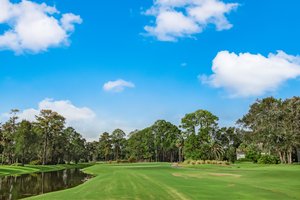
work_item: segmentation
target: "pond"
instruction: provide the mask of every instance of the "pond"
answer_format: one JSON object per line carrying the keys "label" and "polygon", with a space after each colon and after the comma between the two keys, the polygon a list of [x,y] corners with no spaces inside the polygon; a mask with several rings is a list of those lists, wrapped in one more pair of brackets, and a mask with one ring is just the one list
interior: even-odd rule
{"label": "pond", "polygon": [[65,189],[74,187],[81,184],[91,178],[92,176],[84,173],[79,169],[66,169],[66,170],[29,174],[22,175],[18,176],[10,176],[0,177],[0,200],[14,200],[46,193]]}

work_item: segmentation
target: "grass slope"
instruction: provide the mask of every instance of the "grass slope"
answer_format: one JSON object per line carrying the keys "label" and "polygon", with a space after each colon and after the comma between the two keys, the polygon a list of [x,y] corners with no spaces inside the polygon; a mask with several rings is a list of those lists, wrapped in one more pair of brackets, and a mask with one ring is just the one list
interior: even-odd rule
{"label": "grass slope", "polygon": [[63,165],[44,165],[46,166],[38,165],[34,165],[16,166],[9,166],[5,165],[1,166],[0,164],[0,176],[15,175],[27,174],[31,173],[42,172],[56,171],[71,168],[80,168],[88,166],[91,166],[88,164],[82,164],[74,165],[76,164],[69,165],[65,164]]}
{"label": "grass slope", "polygon": [[70,189],[46,194],[30,198],[36,200],[41,199],[45,200],[82,199],[90,200],[97,199],[168,199],[172,200],[177,199],[266,199],[300,199],[300,166],[290,166],[276,165],[268,166],[249,164],[243,164],[228,166],[223,166],[203,165],[194,167],[182,168],[172,168],[169,164],[153,163],[151,164],[131,164],[113,165],[99,164],[85,169],[86,172],[97,175],[96,177],[85,183],[77,187]]}

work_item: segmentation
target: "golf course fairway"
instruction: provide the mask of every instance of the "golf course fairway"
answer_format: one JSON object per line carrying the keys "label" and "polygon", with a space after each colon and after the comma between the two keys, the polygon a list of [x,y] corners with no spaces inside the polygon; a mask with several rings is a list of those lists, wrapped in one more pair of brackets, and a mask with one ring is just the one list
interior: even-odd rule
{"label": "golf course fairway", "polygon": [[198,165],[186,167],[173,167],[168,163],[141,163],[137,164],[98,164],[84,169],[85,172],[95,175],[95,177],[81,185],[74,188],[33,197],[27,199],[42,200],[77,200],[110,199],[167,199],[165,200],[203,199],[300,199],[300,165],[268,165],[240,164],[227,166],[209,165]]}

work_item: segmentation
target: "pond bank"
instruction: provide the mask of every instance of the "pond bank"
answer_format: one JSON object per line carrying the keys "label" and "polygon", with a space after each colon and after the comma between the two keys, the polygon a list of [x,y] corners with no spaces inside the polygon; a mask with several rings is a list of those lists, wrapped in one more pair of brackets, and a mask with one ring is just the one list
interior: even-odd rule
{"label": "pond bank", "polygon": [[28,165],[22,166],[4,165],[0,165],[0,177],[4,176],[17,175],[28,174],[42,172],[46,172],[57,171],[67,169],[79,168],[83,168],[88,167],[93,165],[89,163],[83,163],[81,164],[69,164],[49,165]]}
{"label": "pond bank", "polygon": [[38,195],[56,191],[63,190],[70,188],[75,187],[89,180],[92,176],[83,172],[78,168],[68,168],[70,169],[65,169],[57,171],[40,172],[27,174],[9,176],[4,176],[0,177],[0,200],[16,200]]}

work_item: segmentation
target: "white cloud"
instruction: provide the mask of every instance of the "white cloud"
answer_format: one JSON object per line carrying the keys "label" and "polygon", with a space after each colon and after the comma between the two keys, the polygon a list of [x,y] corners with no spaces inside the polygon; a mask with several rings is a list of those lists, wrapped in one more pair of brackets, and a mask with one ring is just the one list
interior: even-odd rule
{"label": "white cloud", "polygon": [[214,24],[218,31],[230,29],[232,25],[227,19],[225,15],[229,13],[238,7],[238,3],[225,3],[220,0],[155,0],[153,6],[144,13],[146,15],[155,17],[155,24],[145,26],[144,28],[149,35],[155,36],[158,40],[163,41],[175,41],[179,38],[186,37],[190,37],[195,34],[200,33],[205,29],[208,24]]}
{"label": "white cloud", "polygon": [[56,47],[69,44],[69,37],[72,31],[74,31],[74,24],[79,24],[83,22],[80,16],[71,13],[63,14],[59,19],[60,13],[55,7],[48,6],[44,3],[39,4],[28,0],[23,0],[18,3],[13,3],[8,0],[0,0],[0,24],[5,24],[9,27],[0,37],[0,49],[12,50],[18,54],[26,52],[37,53],[46,50],[51,47]]}
{"label": "white cloud", "polygon": [[[94,135],[96,130],[92,127],[94,125],[94,121],[97,121],[95,112],[89,108],[85,107],[77,107],[67,100],[55,101],[51,99],[45,99],[38,104],[38,108],[32,108],[26,109],[23,111],[18,115],[20,119],[25,119],[31,121],[35,121],[35,116],[38,115],[41,110],[51,110],[56,112],[60,114],[66,118],[66,122],[67,126],[71,126],[73,127],[78,131],[82,133],[88,138],[89,138]],[[99,128],[98,125],[97,128]]]}
{"label": "white cloud", "polygon": [[[140,124],[121,120],[115,118],[111,118],[107,116],[99,116],[91,109],[87,107],[78,107],[74,105],[71,101],[67,100],[63,100],[57,101],[50,99],[45,99],[38,104],[37,108],[29,108],[22,111],[18,115],[19,119],[25,119],[31,121],[35,121],[35,116],[39,114],[41,110],[45,109],[49,109],[59,113],[66,118],[66,126],[71,126],[77,130],[80,133],[89,141],[98,140],[101,133],[105,132],[111,132],[118,127],[128,133],[134,130],[139,127],[144,127]],[[2,113],[0,116],[0,121],[4,122],[9,118],[10,114],[8,113]]]}
{"label": "white cloud", "polygon": [[241,53],[237,55],[236,53],[230,53],[227,51],[220,51],[213,61],[213,65],[212,68],[213,74],[208,77],[206,76],[200,76],[203,83],[207,83],[216,88],[224,88],[230,92],[233,97],[242,96],[242,97],[263,95],[264,93],[274,91],[287,80],[297,78],[300,74],[300,56],[295,56],[289,55],[282,51],[278,51],[275,55],[271,53],[266,57],[260,54]]}
{"label": "white cloud", "polygon": [[119,79],[115,81],[109,81],[103,85],[103,89],[106,91],[118,92],[122,92],[125,88],[133,88],[136,86],[131,82],[130,82],[120,79]]}

